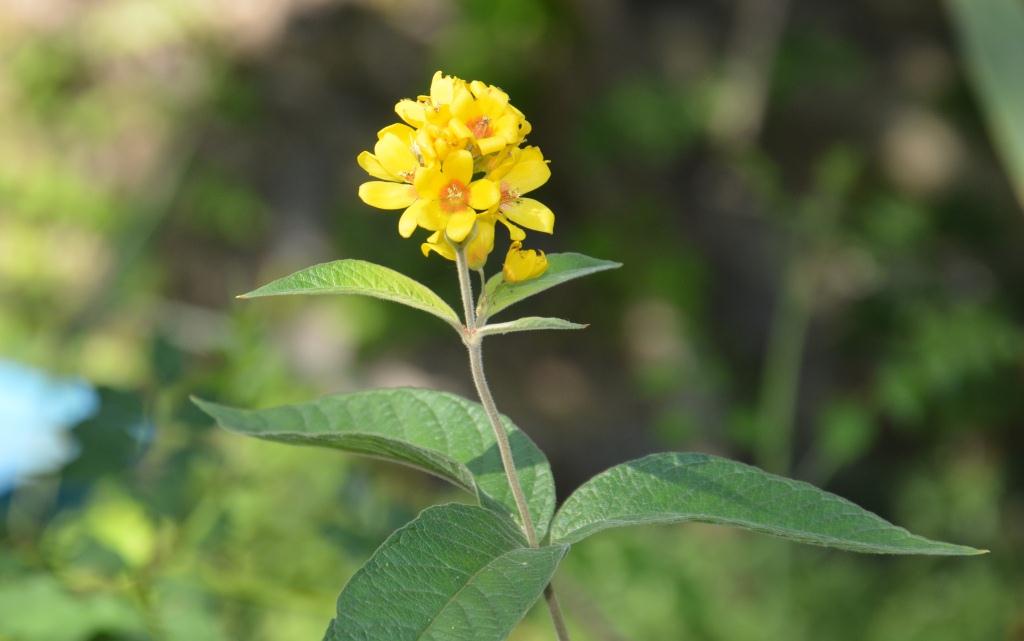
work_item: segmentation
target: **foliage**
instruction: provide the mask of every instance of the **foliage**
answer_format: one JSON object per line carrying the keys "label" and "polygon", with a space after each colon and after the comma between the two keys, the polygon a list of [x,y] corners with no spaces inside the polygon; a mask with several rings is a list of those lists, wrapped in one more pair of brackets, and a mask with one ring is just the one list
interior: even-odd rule
{"label": "foliage", "polygon": [[[610,529],[573,545],[555,579],[575,639],[838,639],[884,641],[1014,638],[1024,580],[1019,430],[1024,238],[1003,134],[991,116],[974,46],[1012,50],[1015,37],[988,37],[972,46],[956,11],[929,4],[885,7],[824,2],[787,15],[775,50],[744,48],[764,25],[735,6],[628,4],[591,9],[534,1],[369,4],[272,2],[255,14],[230,1],[217,11],[192,0],[5,3],[0,33],[0,355],[58,378],[82,377],[98,390],[100,411],[68,433],[77,459],[0,497],[0,640],[264,640],[320,638],[342,585],[389,535],[429,506],[469,497],[414,470],[219,434],[188,400],[190,393],[243,407],[268,407],[355,389],[416,385],[469,394],[463,361],[438,341],[446,326],[366,297],[277,298],[254,306],[231,297],[305,265],[349,257],[368,258],[409,274],[450,301],[455,293],[445,261],[424,261],[351,196],[361,180],[351,163],[396,96],[414,96],[437,67],[501,84],[529,114],[556,175],[540,198],[559,213],[559,237],[530,236],[550,257],[576,246],[630,266],[518,304],[525,314],[590,322],[588,332],[512,334],[487,346],[499,403],[550,455],[562,499],[601,469],[660,450],[705,451],[761,465],[759,437],[771,430],[791,464],[771,471],[814,483],[917,532],[994,550],[972,560],[862,558],[711,525]],[[779,395],[791,399],[792,425],[765,423],[762,382],[772,367],[765,348],[785,273],[816,276],[795,374]],[[712,130],[715,90],[745,53],[764,63],[764,127],[748,146],[723,149]],[[550,620],[538,607],[510,635],[516,641],[550,638]],[[107,519],[127,525],[127,543],[95,527]],[[1007,96],[1017,80],[1011,71],[995,90]]]}
{"label": "foliage", "polygon": [[[894,554],[975,555],[985,551],[918,537],[855,505],[805,483],[785,479],[730,460],[696,454],[661,453],[616,466],[593,478],[568,497],[553,519],[554,487],[546,458],[497,411],[482,366],[482,340],[491,333],[581,327],[559,319],[520,318],[489,332],[488,317],[523,299],[573,279],[621,265],[576,254],[519,258],[522,231],[502,216],[522,224],[515,173],[550,175],[542,160],[521,160],[519,146],[531,128],[500,89],[436,73],[428,96],[399,102],[395,109],[411,127],[396,124],[381,131],[374,154],[360,153],[359,164],[380,182],[363,183],[359,194],[367,204],[386,209],[406,207],[398,226],[403,237],[420,225],[433,232],[427,248],[455,261],[464,311],[463,321],[430,289],[399,273],[362,261],[339,261],[309,268],[278,280],[243,297],[331,293],[367,295],[404,304],[449,321],[468,350],[471,372],[482,407],[438,391],[397,389],[329,397],[311,403],[253,411],[236,410],[196,399],[197,405],[226,428],[268,440],[340,449],[403,463],[435,474],[472,493],[479,507],[445,506],[429,509],[385,541],[342,591],[325,640],[459,639],[503,640],[544,591],[558,640],[568,641],[569,633],[550,580],[569,546],[605,529],[621,526],[696,521],[744,528],[796,541],[859,552]],[[469,269],[482,270],[493,247],[495,216],[509,227],[512,242],[502,273],[483,283],[479,299],[474,301]],[[507,162],[513,165],[506,175],[486,169]],[[469,183],[477,165],[488,177]],[[537,269],[516,264],[536,261]]]}
{"label": "foliage", "polygon": [[1012,79],[1019,71],[1018,65],[1024,57],[1024,44],[1021,37],[1024,32],[1024,8],[1009,0],[989,0],[985,2],[972,2],[965,0],[950,0],[949,5],[955,26],[959,31],[982,105],[986,111],[992,130],[992,138],[1002,155],[1005,166],[1016,191],[1019,202],[1024,208],[1024,88]]}

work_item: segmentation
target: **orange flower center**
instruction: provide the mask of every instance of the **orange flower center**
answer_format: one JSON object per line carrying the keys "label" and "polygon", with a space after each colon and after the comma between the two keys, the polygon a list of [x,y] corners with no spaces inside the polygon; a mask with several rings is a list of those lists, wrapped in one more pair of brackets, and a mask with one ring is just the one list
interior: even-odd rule
{"label": "orange flower center", "polygon": [[490,119],[487,115],[482,115],[468,122],[467,125],[477,139],[486,138],[492,136],[493,132],[490,123]]}
{"label": "orange flower center", "polygon": [[519,199],[520,195],[517,190],[506,182],[502,181],[500,184],[500,209],[505,210],[506,206],[510,205]]}
{"label": "orange flower center", "polygon": [[461,182],[457,180],[453,180],[442,188],[439,197],[440,206],[446,213],[454,213],[465,209],[468,205],[468,188]]}

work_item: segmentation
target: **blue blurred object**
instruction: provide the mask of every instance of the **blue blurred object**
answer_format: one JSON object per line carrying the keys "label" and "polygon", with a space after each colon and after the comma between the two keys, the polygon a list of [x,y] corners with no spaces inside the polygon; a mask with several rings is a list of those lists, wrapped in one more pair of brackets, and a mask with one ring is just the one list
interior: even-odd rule
{"label": "blue blurred object", "polygon": [[79,379],[58,379],[36,369],[10,361],[0,360],[0,495],[5,494],[31,475],[52,471],[77,456],[77,448],[66,432],[77,424],[93,415],[99,408],[99,396],[89,384]]}

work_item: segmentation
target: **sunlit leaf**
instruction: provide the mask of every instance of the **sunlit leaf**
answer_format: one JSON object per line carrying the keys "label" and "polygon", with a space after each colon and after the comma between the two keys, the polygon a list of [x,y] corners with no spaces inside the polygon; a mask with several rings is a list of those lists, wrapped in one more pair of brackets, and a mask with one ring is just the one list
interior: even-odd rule
{"label": "sunlit leaf", "polygon": [[866,553],[897,554],[969,555],[983,552],[969,547],[928,540],[898,527],[842,498],[805,483],[777,476],[735,461],[697,453],[659,453],[610,468],[587,482],[568,498],[552,522],[551,537],[553,542],[574,543],[604,529],[629,525],[660,524],[694,521],[733,526],[764,533],[799,542]]}
{"label": "sunlit leaf", "polygon": [[239,296],[239,298],[254,298],[267,296],[345,294],[370,296],[399,303],[431,313],[457,328],[460,326],[458,315],[443,299],[424,285],[394,270],[365,261],[353,259],[344,259],[312,266],[276,280],[253,291]]}
{"label": "sunlit leaf", "polygon": [[544,274],[537,278],[513,284],[505,282],[503,275],[499,273],[489,279],[485,286],[481,299],[480,315],[484,318],[492,316],[517,302],[562,283],[591,274],[620,267],[621,263],[593,258],[582,254],[574,253],[548,254],[548,267]]}
{"label": "sunlit leaf", "polygon": [[[196,403],[224,428],[262,439],[286,443],[334,448],[413,466],[443,478],[479,496],[482,503],[511,515],[516,515],[516,505],[505,476],[492,428],[482,406],[453,394],[421,389],[399,388],[335,395],[304,403],[259,410],[236,409],[196,399]],[[554,484],[547,459],[531,440],[507,418],[503,417],[522,486],[539,536],[546,532],[555,504]]]}

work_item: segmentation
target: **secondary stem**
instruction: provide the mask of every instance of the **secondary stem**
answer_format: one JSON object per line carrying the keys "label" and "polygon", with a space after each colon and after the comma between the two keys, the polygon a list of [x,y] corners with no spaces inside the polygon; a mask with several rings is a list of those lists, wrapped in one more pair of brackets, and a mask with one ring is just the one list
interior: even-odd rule
{"label": "secondary stem", "polygon": [[[483,364],[482,345],[480,337],[475,335],[477,328],[471,281],[464,250],[456,248],[456,259],[467,332],[465,342],[469,355],[471,373],[476,390],[493,430],[506,476],[515,501],[525,535],[530,546],[536,548],[539,544],[535,529],[518,475],[507,433],[486,380]],[[553,586],[549,584],[545,590],[545,597],[559,641],[569,641],[569,635]]]}
{"label": "secondary stem", "polygon": [[570,641],[569,633],[564,618],[562,614],[560,605],[554,590],[553,584],[549,583],[544,592],[546,601],[556,632],[556,636],[559,641]]}

